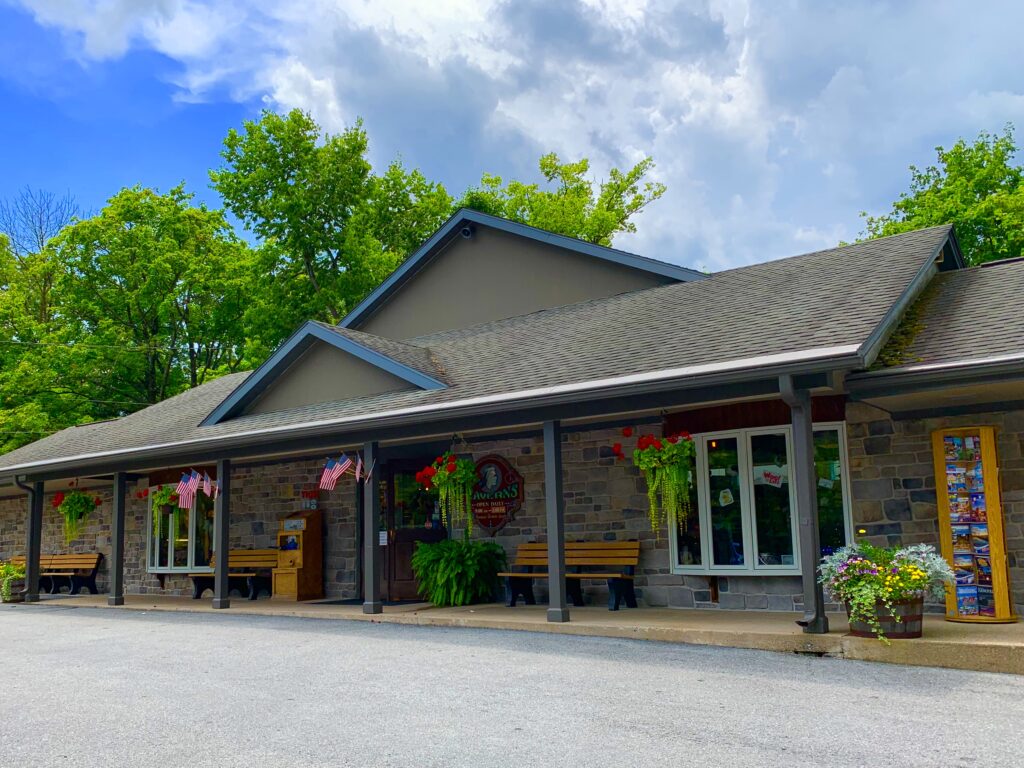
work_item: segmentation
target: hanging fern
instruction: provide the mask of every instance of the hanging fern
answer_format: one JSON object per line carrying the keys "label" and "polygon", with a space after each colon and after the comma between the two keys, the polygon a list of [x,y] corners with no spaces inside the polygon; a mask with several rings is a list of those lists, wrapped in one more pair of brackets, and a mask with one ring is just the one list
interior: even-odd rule
{"label": "hanging fern", "polygon": [[63,528],[65,543],[70,545],[72,541],[78,537],[81,524],[102,501],[99,497],[92,497],[82,491],[76,490],[67,494],[59,493],[53,498],[54,506],[64,519]]}
{"label": "hanging fern", "polygon": [[[647,435],[641,436],[633,453],[633,461],[643,474],[646,482],[651,528],[657,533],[673,513],[680,528],[685,528],[687,518],[691,510],[692,470],[694,465],[695,447],[691,437],[686,433],[663,438]],[[620,447],[616,454],[622,456]]]}

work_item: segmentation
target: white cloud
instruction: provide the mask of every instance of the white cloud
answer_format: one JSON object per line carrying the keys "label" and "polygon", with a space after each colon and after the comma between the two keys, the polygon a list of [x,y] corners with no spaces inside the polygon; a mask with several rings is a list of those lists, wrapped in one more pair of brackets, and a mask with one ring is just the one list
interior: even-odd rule
{"label": "white cloud", "polygon": [[543,150],[590,158],[598,175],[651,154],[669,193],[640,217],[638,235],[618,238],[616,245],[660,258],[717,268],[828,246],[857,235],[860,210],[880,211],[906,186],[906,165],[928,163],[935,145],[1024,118],[1024,86],[1017,78],[1024,56],[1016,39],[1024,10],[1014,3],[991,3],[967,13],[956,3],[927,1],[862,5],[804,0],[580,0],[577,4],[524,0],[329,0],[244,2],[240,0],[22,0],[39,22],[66,32],[73,55],[85,61],[115,58],[134,48],[151,48],[181,63],[176,80],[183,100],[227,98],[285,108],[304,107],[333,131],[364,116],[377,161],[397,154],[457,190],[486,171],[526,176]]}

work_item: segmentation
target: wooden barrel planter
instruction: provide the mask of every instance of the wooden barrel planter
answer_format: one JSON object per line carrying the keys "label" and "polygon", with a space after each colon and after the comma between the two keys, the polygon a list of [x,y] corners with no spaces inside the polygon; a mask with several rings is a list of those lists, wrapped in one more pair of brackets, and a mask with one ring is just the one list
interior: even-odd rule
{"label": "wooden barrel planter", "polygon": [[[888,639],[910,639],[922,637],[924,596],[910,600],[892,603],[893,610],[892,614],[881,601],[876,604],[876,614],[883,633]],[[873,628],[867,623],[850,619],[850,635],[858,637],[875,638],[876,634]],[[849,605],[846,610],[849,616]]]}
{"label": "wooden barrel planter", "polygon": [[26,582],[23,578],[10,581],[10,595],[7,597],[0,595],[0,599],[4,603],[19,603],[24,601],[24,593],[26,586]]}

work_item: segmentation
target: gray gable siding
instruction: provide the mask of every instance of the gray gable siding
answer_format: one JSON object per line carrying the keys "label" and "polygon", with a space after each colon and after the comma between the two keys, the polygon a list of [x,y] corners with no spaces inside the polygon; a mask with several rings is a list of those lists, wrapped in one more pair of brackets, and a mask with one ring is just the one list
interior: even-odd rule
{"label": "gray gable siding", "polygon": [[395,339],[466,327],[572,303],[646,289],[675,281],[665,277],[484,226],[477,226],[471,239],[455,238],[369,316],[352,327],[374,335]]}

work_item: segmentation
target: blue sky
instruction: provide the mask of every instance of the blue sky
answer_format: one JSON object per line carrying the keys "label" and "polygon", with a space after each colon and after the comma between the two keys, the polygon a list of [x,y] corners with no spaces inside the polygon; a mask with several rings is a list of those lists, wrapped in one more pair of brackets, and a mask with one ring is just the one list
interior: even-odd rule
{"label": "blue sky", "polygon": [[484,171],[533,180],[538,156],[553,149],[565,158],[590,157],[598,175],[651,154],[669,193],[637,219],[638,234],[617,238],[616,246],[676,263],[718,269],[833,245],[861,231],[860,211],[881,212],[908,185],[907,165],[930,163],[935,147],[1013,122],[1024,128],[1024,57],[1019,40],[1024,8],[1020,3],[869,2],[589,0],[562,3],[538,0],[308,0],[300,4],[286,0],[0,0],[1,198],[27,185],[71,194],[93,211],[122,186],[140,184],[166,189],[182,180],[200,199],[219,204],[206,179],[227,129],[264,109],[306,108],[332,131],[363,117],[376,165],[397,156],[458,193]]}

